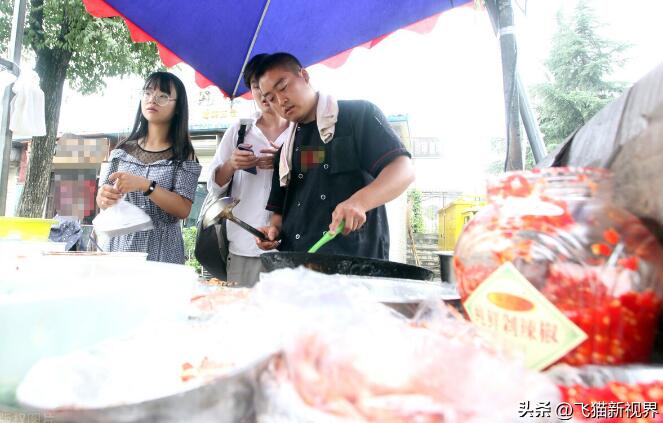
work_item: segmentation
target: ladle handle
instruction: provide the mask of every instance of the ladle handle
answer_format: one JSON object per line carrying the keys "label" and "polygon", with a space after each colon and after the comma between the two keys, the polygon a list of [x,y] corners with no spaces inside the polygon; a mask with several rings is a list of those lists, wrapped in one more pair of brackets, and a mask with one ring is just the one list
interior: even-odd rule
{"label": "ladle handle", "polygon": [[269,239],[263,233],[239,219],[233,216],[230,220],[249,232],[263,241],[267,241]]}

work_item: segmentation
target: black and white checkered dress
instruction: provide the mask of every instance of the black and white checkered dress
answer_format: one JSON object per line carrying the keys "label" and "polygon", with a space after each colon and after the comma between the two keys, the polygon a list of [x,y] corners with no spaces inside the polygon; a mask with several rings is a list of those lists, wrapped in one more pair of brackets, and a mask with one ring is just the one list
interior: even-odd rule
{"label": "black and white checkered dress", "polygon": [[[126,195],[125,199],[143,210],[152,218],[154,229],[111,238],[106,246],[105,251],[120,251],[143,252],[148,253],[148,260],[183,264],[185,260],[183,240],[179,219],[163,210],[141,192],[131,192]],[[150,180],[156,181],[157,185],[174,192],[189,200],[193,201],[201,168],[200,164],[192,160],[188,160],[181,162],[164,158],[151,162],[144,157],[149,157],[151,152],[143,151],[134,140],[111,152],[106,172],[99,177],[102,184],[110,184],[108,178],[110,174],[120,171],[142,176]],[[172,151],[166,155],[172,158]]]}

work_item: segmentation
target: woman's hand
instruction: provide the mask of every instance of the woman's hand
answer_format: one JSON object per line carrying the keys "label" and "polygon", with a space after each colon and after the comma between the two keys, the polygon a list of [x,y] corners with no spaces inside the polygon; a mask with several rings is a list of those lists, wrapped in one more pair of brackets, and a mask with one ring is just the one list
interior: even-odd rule
{"label": "woman's hand", "polygon": [[97,196],[97,205],[103,210],[117,203],[121,199],[122,195],[120,191],[116,189],[112,186],[107,184],[100,187]]}
{"label": "woman's hand", "polygon": [[[238,170],[249,169],[256,166],[258,162],[258,159],[252,151],[243,150],[237,147],[233,152],[230,159],[230,164],[234,170]],[[253,146],[249,144],[241,144],[242,148],[249,149]]]}
{"label": "woman's hand", "polygon": [[150,181],[144,177],[125,172],[115,172],[109,176],[109,181],[114,182],[114,186],[116,190],[123,194],[136,191],[146,192],[149,189]]}
{"label": "woman's hand", "polygon": [[257,168],[265,170],[269,170],[273,169],[274,165],[274,156],[277,151],[278,150],[271,148],[261,150],[262,156],[258,159]]}
{"label": "woman's hand", "polygon": [[263,155],[258,159],[257,168],[267,170],[273,169],[274,163],[274,156],[278,151],[278,146],[270,141],[270,142],[271,147],[262,150],[259,152]]}

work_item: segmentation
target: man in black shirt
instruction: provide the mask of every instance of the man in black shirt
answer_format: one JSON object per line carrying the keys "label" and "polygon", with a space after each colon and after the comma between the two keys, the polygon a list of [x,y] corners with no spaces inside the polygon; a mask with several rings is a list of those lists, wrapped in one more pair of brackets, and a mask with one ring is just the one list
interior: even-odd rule
{"label": "man in black shirt", "polygon": [[335,231],[341,221],[345,220],[344,236],[339,236],[320,250],[325,253],[389,259],[389,230],[384,204],[402,194],[414,179],[414,173],[409,154],[378,107],[366,101],[337,101],[327,95],[315,91],[309,83],[309,75],[294,56],[286,53],[276,53],[265,57],[256,70],[255,76],[258,80],[261,91],[274,110],[286,119],[297,124],[296,129],[275,157],[274,174],[267,209],[274,212],[270,226],[261,229],[271,241],[257,242],[261,249],[278,248],[283,251],[306,251],[328,230]]}

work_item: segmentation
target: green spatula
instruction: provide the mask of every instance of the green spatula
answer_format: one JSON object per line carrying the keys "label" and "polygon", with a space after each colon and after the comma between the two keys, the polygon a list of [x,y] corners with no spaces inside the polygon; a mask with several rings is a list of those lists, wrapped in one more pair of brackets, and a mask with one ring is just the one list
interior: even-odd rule
{"label": "green spatula", "polygon": [[343,219],[339,224],[334,232],[328,231],[323,235],[321,239],[316,242],[308,251],[308,253],[313,253],[317,252],[320,248],[336,237],[337,234],[342,232],[344,228],[345,222]]}

